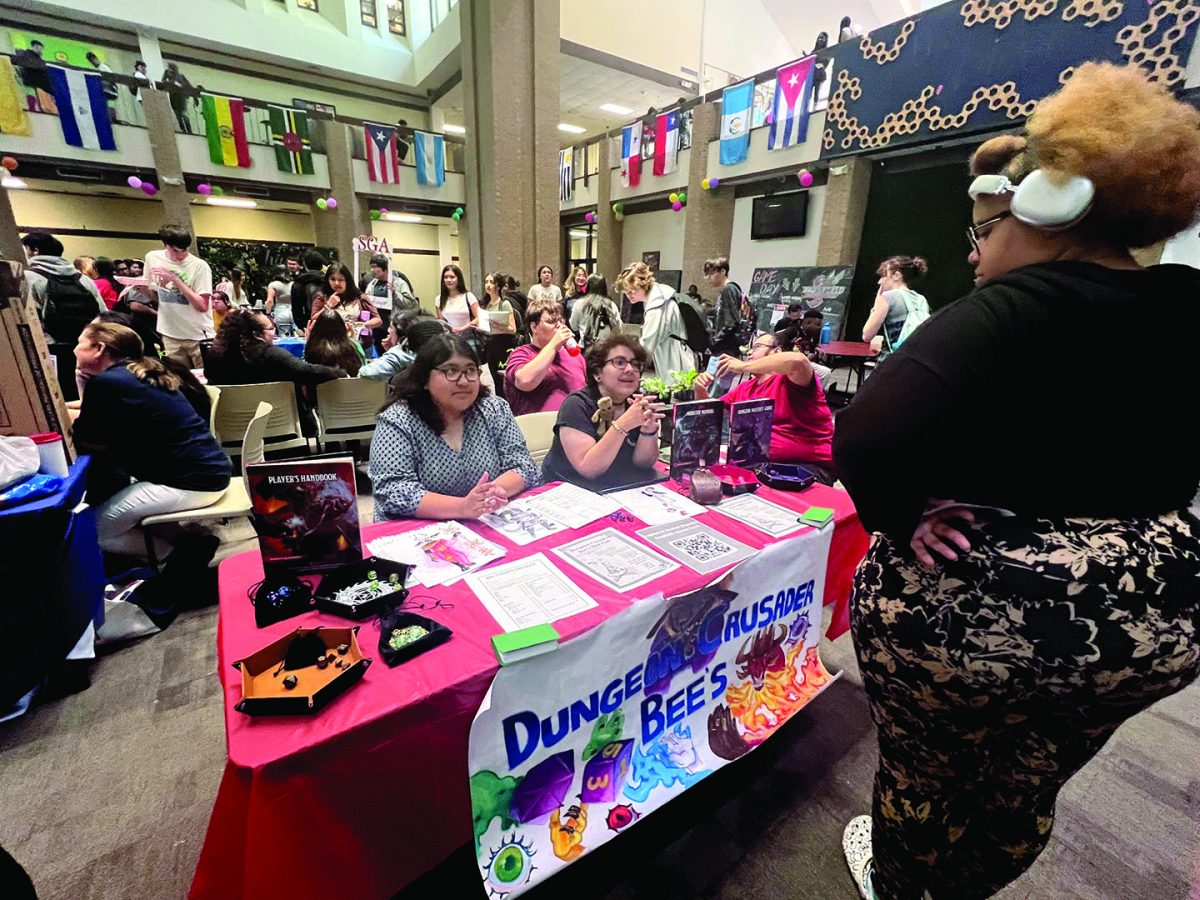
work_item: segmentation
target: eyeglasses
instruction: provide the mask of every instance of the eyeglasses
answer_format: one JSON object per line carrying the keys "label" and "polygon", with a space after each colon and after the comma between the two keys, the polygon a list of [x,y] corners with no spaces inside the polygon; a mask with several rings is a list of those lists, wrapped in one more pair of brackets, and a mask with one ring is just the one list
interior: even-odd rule
{"label": "eyeglasses", "polygon": [[1013,214],[1009,210],[1003,213],[979,223],[971,225],[967,229],[967,239],[974,253],[980,253],[980,238],[985,236],[983,232]]}
{"label": "eyeglasses", "polygon": [[627,368],[632,366],[639,373],[643,372],[645,368],[645,364],[637,360],[624,357],[615,357],[605,361],[605,365],[611,365],[619,371],[623,371]]}
{"label": "eyeglasses", "polygon": [[460,383],[464,378],[469,382],[477,382],[480,378],[480,369],[478,366],[470,365],[464,368],[460,368],[452,366],[442,367],[437,367],[434,371],[440,372],[446,380],[455,383]]}
{"label": "eyeglasses", "polygon": [[539,320],[547,325],[556,326],[563,324],[564,320],[562,316],[552,316],[554,317],[544,316]]}

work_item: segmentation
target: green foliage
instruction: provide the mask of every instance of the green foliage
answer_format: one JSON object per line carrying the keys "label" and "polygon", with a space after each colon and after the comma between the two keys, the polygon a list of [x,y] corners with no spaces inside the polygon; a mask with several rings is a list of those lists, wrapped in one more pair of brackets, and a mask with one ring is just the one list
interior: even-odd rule
{"label": "green foliage", "polygon": [[[245,274],[243,284],[251,301],[259,301],[264,299],[275,268],[284,264],[288,258],[299,259],[306,250],[313,249],[312,245],[279,242],[236,240],[202,237],[197,240],[196,253],[209,264],[212,270],[214,285],[236,267],[242,269]],[[335,247],[315,247],[329,261],[338,260],[338,254]]]}
{"label": "green foliage", "polygon": [[693,369],[685,371],[673,371],[670,373],[671,379],[670,388],[673,392],[690,391],[694,389],[694,383],[698,376],[698,371]]}
{"label": "green foliage", "polygon": [[669,397],[671,389],[663,379],[657,376],[652,376],[643,379],[641,385],[643,394],[654,394],[664,398]]}

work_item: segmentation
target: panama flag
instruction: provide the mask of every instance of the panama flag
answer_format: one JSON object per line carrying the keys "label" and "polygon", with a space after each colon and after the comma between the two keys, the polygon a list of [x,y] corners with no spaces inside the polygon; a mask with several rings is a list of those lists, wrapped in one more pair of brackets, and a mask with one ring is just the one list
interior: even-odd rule
{"label": "panama flag", "polygon": [[815,57],[811,56],[779,69],[777,75],[777,84],[768,138],[768,150],[774,150],[803,143],[806,139],[809,98],[813,76]]}
{"label": "panama flag", "polygon": [[641,161],[641,138],[642,122],[624,126],[622,134],[621,169],[622,186],[627,187],[636,187],[640,184]]}
{"label": "panama flag", "polygon": [[366,161],[369,180],[376,183],[399,184],[400,176],[396,131],[394,127],[367,122],[365,126]]}
{"label": "panama flag", "polygon": [[679,143],[679,111],[677,108],[658,115],[656,119],[653,167],[653,175],[658,176],[669,174],[675,171],[677,167]]}
{"label": "panama flag", "polygon": [[440,135],[418,131],[414,133],[414,146],[417,174],[418,184],[441,187],[445,182],[444,137]]}
{"label": "panama flag", "polygon": [[51,65],[47,67],[65,141],[68,145],[95,150],[115,151],[116,146],[108,113],[107,99],[104,94],[102,79],[98,73],[88,73],[78,70]]}
{"label": "panama flag", "polygon": [[749,144],[754,90],[754,81],[752,79],[726,88],[723,93],[720,138],[720,165],[739,164],[747,158]]}

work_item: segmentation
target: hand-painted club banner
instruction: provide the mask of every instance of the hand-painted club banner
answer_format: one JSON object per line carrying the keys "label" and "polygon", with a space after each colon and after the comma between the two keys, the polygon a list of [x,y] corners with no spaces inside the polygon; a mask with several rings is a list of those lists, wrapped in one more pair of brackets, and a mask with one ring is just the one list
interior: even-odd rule
{"label": "hand-painted club banner", "polygon": [[1091,60],[1141,64],[1155,79],[1171,87],[1183,87],[1186,65],[1200,19],[1200,2],[1189,0],[968,0],[941,5],[869,33],[856,44],[839,45],[823,137],[823,158],[930,140],[948,132],[961,134],[1015,125],[1031,114],[1036,101],[1056,91],[1079,63]]}
{"label": "hand-painted club banner", "polygon": [[761,331],[773,331],[790,304],[802,304],[805,310],[816,309],[823,313],[823,323],[830,323],[832,340],[840,340],[854,272],[854,266],[832,266],[828,267],[761,267],[754,270],[748,296],[750,304],[756,315],[756,327]]}
{"label": "hand-painted club banner", "polygon": [[634,604],[553,652],[500,669],[475,719],[470,736],[469,761],[477,862],[490,897],[513,898],[613,837],[715,771],[760,745],[832,681],[818,654],[825,573],[832,529],[805,533],[766,548],[705,588],[664,601],[659,595]]}

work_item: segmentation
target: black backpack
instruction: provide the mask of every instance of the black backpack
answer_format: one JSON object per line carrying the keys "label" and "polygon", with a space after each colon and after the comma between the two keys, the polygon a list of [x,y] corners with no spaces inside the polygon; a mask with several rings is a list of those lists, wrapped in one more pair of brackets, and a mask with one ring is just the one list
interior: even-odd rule
{"label": "black backpack", "polygon": [[99,314],[100,308],[95,295],[83,285],[79,274],[63,275],[40,272],[46,279],[45,300],[43,306],[43,325],[46,332],[52,336],[57,343],[72,345],[76,343],[83,330]]}
{"label": "black backpack", "polygon": [[692,307],[685,303],[681,303],[676,300],[685,329],[685,337],[680,339],[696,354],[706,354],[711,348],[711,339],[704,318]]}

